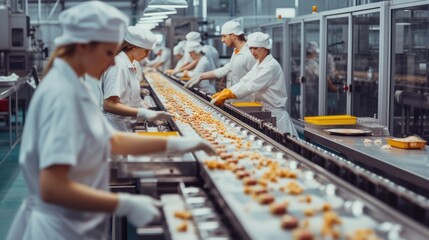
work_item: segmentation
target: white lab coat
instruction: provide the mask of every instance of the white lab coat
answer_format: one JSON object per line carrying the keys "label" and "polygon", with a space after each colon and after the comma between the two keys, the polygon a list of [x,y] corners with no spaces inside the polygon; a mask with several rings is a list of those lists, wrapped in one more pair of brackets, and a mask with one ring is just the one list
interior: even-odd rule
{"label": "white lab coat", "polygon": [[230,89],[239,99],[251,94],[254,93],[254,101],[260,101],[263,105],[263,109],[271,111],[277,120],[277,128],[282,131],[298,137],[296,130],[286,110],[287,93],[284,75],[283,71],[279,63],[269,53],[261,63],[257,62],[252,68],[240,81],[240,82],[231,87]]}
{"label": "white lab coat", "polygon": [[[101,84],[103,92],[103,100],[110,98],[108,97],[116,96],[120,98],[120,103],[130,107],[139,108],[141,107],[140,85],[134,65],[130,61],[126,54],[124,52],[120,52],[115,58],[115,65],[110,67],[103,75],[101,80]],[[136,122],[136,117],[131,117],[118,115],[104,111],[105,116],[114,127],[116,129],[121,131],[132,132],[134,123]]]}
{"label": "white lab coat", "polygon": [[184,59],[185,61],[184,57],[184,55],[182,58],[178,60],[174,69],[174,71],[179,71],[183,64],[184,64]]}
{"label": "white lab coat", "polygon": [[171,53],[170,49],[163,47],[161,47],[162,51],[160,55],[158,55],[152,60],[146,60],[146,64],[150,66],[154,66],[153,65],[158,63],[161,62],[163,63],[160,68],[163,71],[170,69],[171,65]]}
{"label": "white lab coat", "polygon": [[65,61],[58,58],[54,62],[53,67],[46,76],[37,89],[31,101],[23,134],[19,160],[28,189],[28,196],[23,202],[9,231],[8,240],[23,239],[42,239],[46,240],[69,239],[106,239],[109,216],[103,213],[80,211],[44,202],[41,198],[40,193],[39,179],[40,171],[51,166],[60,164],[70,166],[69,179],[89,187],[109,192],[109,165],[107,161],[110,151],[110,139],[115,131],[107,121],[90,95],[89,88],[75,73]]}
{"label": "white lab coat", "polygon": [[[227,82],[226,86],[229,88],[234,85],[238,83],[252,68],[256,64],[256,60],[251,53],[247,45],[247,44],[242,47],[238,53],[235,53],[235,49],[229,62],[222,67],[214,70],[213,72],[218,79],[222,77],[227,76]],[[251,101],[253,95],[250,95],[238,100],[241,101]]]}
{"label": "white lab coat", "polygon": [[[213,69],[210,64],[208,59],[206,56],[202,56],[193,70],[189,71],[188,72],[189,77],[193,77],[201,74],[201,73],[213,70]],[[207,81],[202,81],[196,86],[198,89],[207,93],[213,93],[215,92],[214,81],[212,80],[205,80]]]}
{"label": "white lab coat", "polygon": [[219,54],[217,50],[217,49],[212,46],[208,45],[203,45],[202,48],[202,50],[205,55],[208,59],[211,65],[212,65],[212,69],[215,69],[220,67],[219,58]]}

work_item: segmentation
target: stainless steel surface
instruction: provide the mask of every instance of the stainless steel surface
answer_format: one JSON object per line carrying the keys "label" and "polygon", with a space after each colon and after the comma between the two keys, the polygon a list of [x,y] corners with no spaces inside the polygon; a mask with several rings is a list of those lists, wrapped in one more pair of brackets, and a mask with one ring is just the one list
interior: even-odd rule
{"label": "stainless steel surface", "polygon": [[[407,150],[395,148],[389,149],[381,148],[386,144],[386,139],[381,137],[361,136],[334,136],[327,133],[322,129],[306,125],[304,132],[305,137],[312,141],[325,146],[346,156],[348,160],[354,161],[376,169],[408,183],[429,191],[429,177],[428,173],[429,167],[429,152],[427,148],[423,150]],[[381,143],[375,143],[376,140],[381,140]],[[364,142],[366,138],[371,141]]]}
{"label": "stainless steel surface", "polygon": [[[310,173],[302,176],[314,176],[314,180],[319,187],[315,187],[311,193],[329,202],[329,197],[335,196],[343,202],[334,209],[345,218],[348,226],[359,226],[363,223],[368,224],[375,228],[378,234],[387,239],[389,234],[394,234],[395,228],[387,232],[377,229],[377,225],[390,226],[390,222],[401,225],[401,236],[408,239],[427,238],[429,234],[427,229],[358,189],[339,179],[320,167],[313,164],[308,160],[298,155],[246,125],[238,121],[220,109],[208,104],[199,97],[189,91],[185,91],[190,97],[191,101],[201,104],[207,113],[219,117],[231,127],[230,131],[248,132],[248,139],[252,141],[262,154],[272,157],[274,152],[280,164],[306,172],[310,171]],[[213,192],[216,200],[242,239],[286,238],[291,238],[290,232],[285,232],[279,227],[277,218],[271,216],[266,208],[255,203],[245,195],[240,181],[227,171],[211,171],[202,164],[201,173],[203,180]],[[354,217],[365,217],[356,222],[348,222],[348,214]],[[257,213],[246,209],[246,203],[257,209]],[[196,155],[200,162],[207,157],[198,153]],[[332,186],[336,186],[336,191],[328,190],[324,186]],[[299,181],[309,181],[300,177]],[[184,126],[182,124],[178,124],[179,129]],[[362,210],[365,214],[361,215]],[[178,87],[174,88],[179,91]]]}

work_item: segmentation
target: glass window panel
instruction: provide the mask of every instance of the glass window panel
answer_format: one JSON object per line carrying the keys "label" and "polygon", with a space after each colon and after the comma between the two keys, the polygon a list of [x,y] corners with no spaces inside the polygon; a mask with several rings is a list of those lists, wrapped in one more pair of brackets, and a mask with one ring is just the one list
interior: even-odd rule
{"label": "glass window panel", "polygon": [[380,15],[379,13],[373,13],[369,14],[366,14],[354,16],[353,21],[353,62],[352,103],[352,114],[359,117],[375,117],[378,111],[378,93],[379,59]]}
{"label": "glass window panel", "polygon": [[318,104],[319,76],[319,50],[320,28],[320,21],[313,21],[311,22],[306,22],[304,25],[305,51],[304,73],[303,75],[305,78],[303,85],[304,85],[304,116],[314,116],[318,115]]}
{"label": "glass window panel", "polygon": [[326,68],[326,78],[327,86],[326,90],[327,92],[326,113],[329,115],[342,114],[346,114],[347,108],[347,93],[342,90],[347,81],[347,69],[348,65],[347,61],[348,55],[348,17],[344,17],[342,18],[328,19],[327,26],[327,45]]}
{"label": "glass window panel", "polygon": [[282,60],[283,54],[283,27],[279,27],[281,26],[272,28],[272,36],[273,44],[272,48],[271,53],[275,59],[279,62],[282,67],[283,65],[283,58]]}
{"label": "glass window panel", "polygon": [[386,0],[357,0],[356,4],[359,5],[367,4],[372,3],[384,1]]}
{"label": "glass window panel", "polygon": [[429,141],[429,123],[428,119],[429,109],[429,18],[429,5],[424,5],[412,8],[393,10],[392,15],[392,67],[390,115],[392,135],[400,137],[415,134],[420,135]]}
{"label": "glass window panel", "polygon": [[295,24],[290,24],[290,39],[291,67],[290,72],[291,76],[291,109],[290,114],[292,118],[298,119],[302,118],[300,111],[300,107],[301,102],[300,100],[301,94],[299,76],[300,78],[301,54],[301,23]]}

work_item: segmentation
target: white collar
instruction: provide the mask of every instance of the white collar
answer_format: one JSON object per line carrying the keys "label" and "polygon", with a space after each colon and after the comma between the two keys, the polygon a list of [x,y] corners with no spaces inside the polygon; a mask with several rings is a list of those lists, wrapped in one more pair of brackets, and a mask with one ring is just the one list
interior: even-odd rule
{"label": "white collar", "polygon": [[129,58],[124,51],[121,51],[118,55],[118,57],[120,57],[124,59],[128,68],[135,69],[134,65],[132,63]]}

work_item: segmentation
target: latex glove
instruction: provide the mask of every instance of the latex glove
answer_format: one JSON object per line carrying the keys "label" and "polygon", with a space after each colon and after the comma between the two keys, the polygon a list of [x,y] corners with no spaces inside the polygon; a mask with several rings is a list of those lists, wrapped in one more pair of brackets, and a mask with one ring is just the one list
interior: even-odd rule
{"label": "latex glove", "polygon": [[213,95],[212,98],[211,103],[216,105],[218,106],[222,106],[226,100],[231,99],[235,99],[237,98],[234,93],[230,90],[228,89],[224,89],[223,91],[218,94]]}
{"label": "latex glove", "polygon": [[167,70],[166,71],[167,76],[168,75],[172,75],[174,73],[174,69],[169,69]]}
{"label": "latex glove", "polygon": [[196,75],[198,76],[195,76],[188,81],[184,86],[184,87],[189,88],[191,88],[199,84],[202,80],[200,77],[200,75]]}
{"label": "latex glove", "polygon": [[166,153],[182,154],[184,153],[198,151],[204,151],[209,155],[215,155],[216,151],[210,143],[200,138],[190,137],[169,137],[167,140]]}
{"label": "latex glove", "polygon": [[160,221],[160,212],[158,208],[162,206],[161,202],[148,196],[140,195],[134,195],[126,193],[119,193],[117,194],[119,201],[118,205],[115,210],[114,215],[121,216],[126,216],[128,221],[136,227],[141,227],[153,221]]}
{"label": "latex glove", "polygon": [[184,77],[184,76],[183,72],[178,72],[174,74],[175,76],[180,78],[183,77]]}
{"label": "latex glove", "polygon": [[172,117],[173,115],[164,111],[154,111],[142,108],[139,108],[138,111],[137,115],[137,119],[143,119],[149,121],[153,121],[163,119],[167,119],[168,117]]}

